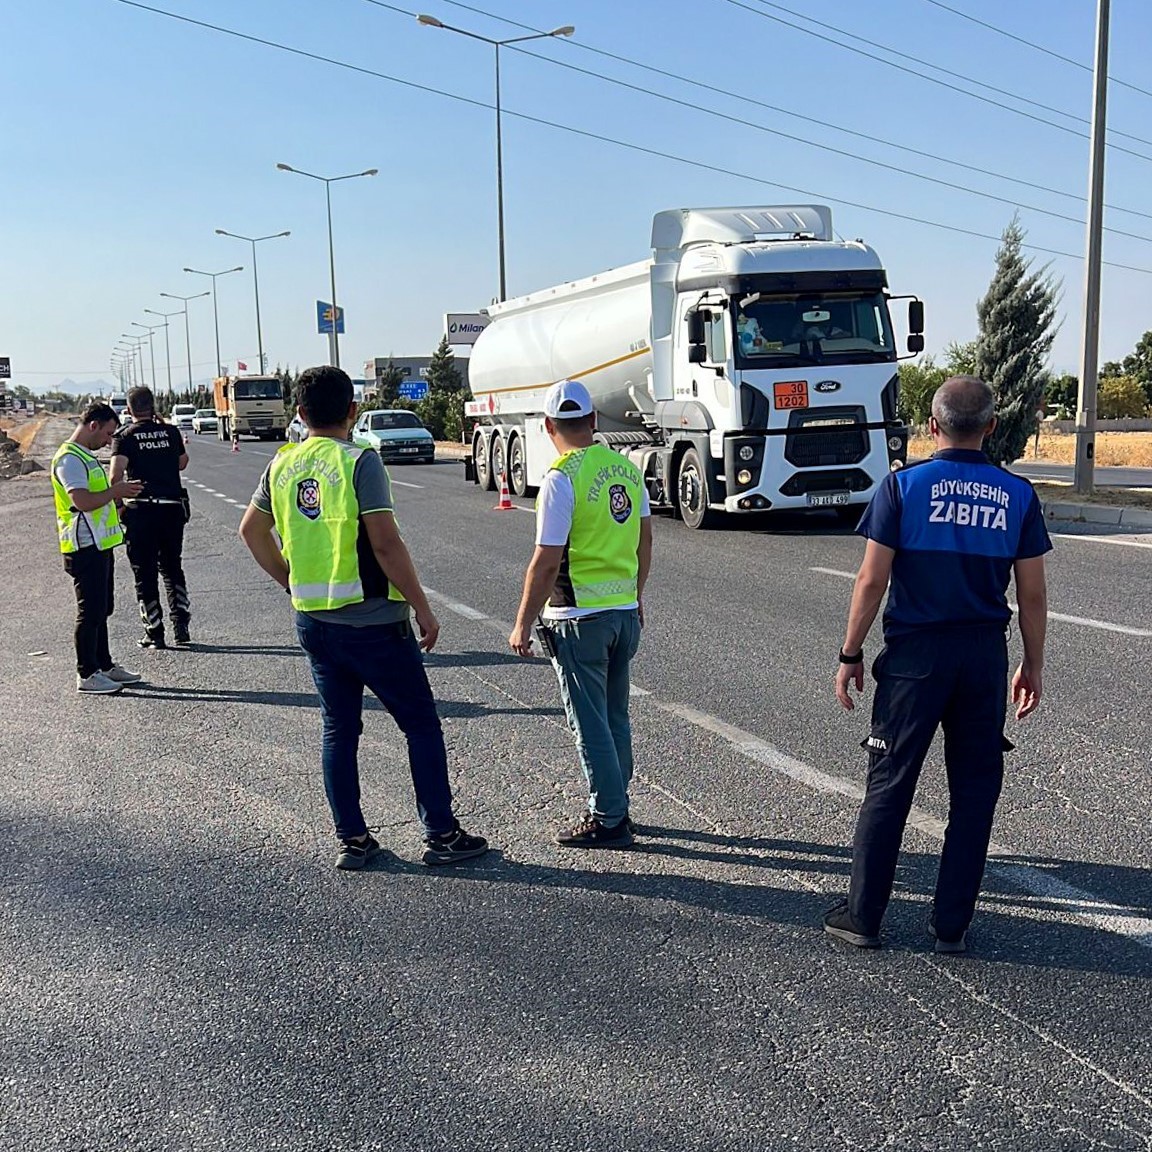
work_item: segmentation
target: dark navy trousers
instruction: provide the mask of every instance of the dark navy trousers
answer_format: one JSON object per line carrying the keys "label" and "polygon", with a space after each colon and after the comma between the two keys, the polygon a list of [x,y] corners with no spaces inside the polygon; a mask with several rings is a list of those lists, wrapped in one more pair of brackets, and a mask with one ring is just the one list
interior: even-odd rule
{"label": "dark navy trousers", "polygon": [[995,626],[924,630],[890,639],[872,667],[877,684],[870,735],[864,743],[871,755],[866,790],[854,836],[849,905],[853,918],[870,933],[878,930],[891,895],[900,845],[922,766],[938,727],[943,727],[949,800],[948,820],[935,893],[934,927],[942,939],[955,940],[967,929],[973,915],[982,880],[995,809],[1003,782],[1004,752],[1012,747],[1003,736],[1007,698],[1007,653],[1005,627]]}

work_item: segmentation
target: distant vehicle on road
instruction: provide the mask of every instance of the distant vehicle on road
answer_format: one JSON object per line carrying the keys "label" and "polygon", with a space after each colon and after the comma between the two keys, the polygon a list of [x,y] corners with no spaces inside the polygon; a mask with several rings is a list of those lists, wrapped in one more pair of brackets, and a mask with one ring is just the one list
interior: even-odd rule
{"label": "distant vehicle on road", "polygon": [[435,444],[432,435],[413,412],[400,409],[370,411],[360,414],[352,430],[352,441],[359,446],[376,449],[384,462],[410,462],[433,463],[435,458]]}
{"label": "distant vehicle on road", "polygon": [[296,443],[301,443],[308,437],[309,431],[306,425],[298,414],[295,414],[287,427],[287,438],[289,442]]}
{"label": "distant vehicle on road", "polygon": [[192,428],[194,433],[198,435],[208,432],[216,432],[218,425],[217,415],[214,409],[197,409],[192,418]]}
{"label": "distant vehicle on road", "polygon": [[283,387],[279,378],[275,376],[250,375],[218,378],[214,381],[214,403],[218,420],[217,435],[219,440],[228,440],[241,435],[251,435],[261,439],[284,440],[287,421],[283,399]]}
{"label": "distant vehicle on road", "polygon": [[196,407],[191,404],[175,404],[171,411],[171,421],[179,431],[194,431],[194,425],[193,421],[197,411]]}
{"label": "distant vehicle on road", "polygon": [[127,398],[126,394],[110,394],[107,400],[108,405],[113,408],[122,424],[130,421],[127,408]]}

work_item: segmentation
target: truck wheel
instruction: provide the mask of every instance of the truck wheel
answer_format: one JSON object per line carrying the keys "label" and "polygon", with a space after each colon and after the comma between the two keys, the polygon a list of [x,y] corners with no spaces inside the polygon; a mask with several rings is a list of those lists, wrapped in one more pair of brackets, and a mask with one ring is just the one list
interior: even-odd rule
{"label": "truck wheel", "polygon": [[498,431],[493,434],[490,443],[490,469],[493,481],[492,485],[493,491],[499,487],[501,475],[505,473],[506,463],[505,442]]}
{"label": "truck wheel", "polygon": [[518,497],[524,497],[528,490],[525,455],[522,437],[517,435],[510,439],[508,449],[508,473],[510,490]]}
{"label": "truck wheel", "polygon": [[705,529],[716,526],[718,515],[708,507],[709,502],[706,476],[699,454],[695,448],[688,448],[681,458],[678,471],[677,486],[677,506],[681,517],[686,525],[693,529]]}
{"label": "truck wheel", "polygon": [[473,456],[477,479],[482,491],[491,491],[495,489],[494,477],[490,465],[487,438],[479,431],[473,441]]}

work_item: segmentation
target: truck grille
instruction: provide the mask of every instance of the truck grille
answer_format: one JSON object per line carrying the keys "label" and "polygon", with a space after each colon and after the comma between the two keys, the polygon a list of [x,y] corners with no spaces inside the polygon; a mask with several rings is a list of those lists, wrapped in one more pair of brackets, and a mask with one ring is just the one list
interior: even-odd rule
{"label": "truck grille", "polygon": [[271,417],[261,416],[249,417],[249,425],[253,428],[268,428],[272,427],[273,421]]}
{"label": "truck grille", "polygon": [[785,445],[785,458],[793,465],[801,468],[824,467],[857,464],[869,453],[869,442],[867,429],[863,427],[864,411],[858,408],[829,408],[792,413]]}

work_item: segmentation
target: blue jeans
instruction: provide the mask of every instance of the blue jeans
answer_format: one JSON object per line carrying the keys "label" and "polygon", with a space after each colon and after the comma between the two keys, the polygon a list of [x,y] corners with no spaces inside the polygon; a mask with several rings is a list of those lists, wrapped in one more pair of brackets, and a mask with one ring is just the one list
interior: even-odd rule
{"label": "blue jeans", "polygon": [[298,640],[309,657],[313,679],[320,697],[323,722],[322,757],[325,790],[339,838],[360,837],[367,831],[361,808],[357,750],[362,727],[363,689],[368,688],[381,702],[405,734],[418,813],[428,836],[455,830],[443,733],[417,642],[408,623],[358,627],[319,621],[303,613],[296,614]]}
{"label": "blue jeans", "polygon": [[558,678],[562,699],[589,789],[589,808],[592,815],[610,828],[628,816],[628,790],[633,771],[633,763],[629,709],[629,667],[639,645],[641,629],[637,610],[610,610],[574,620],[547,621],[557,651],[552,663]]}

